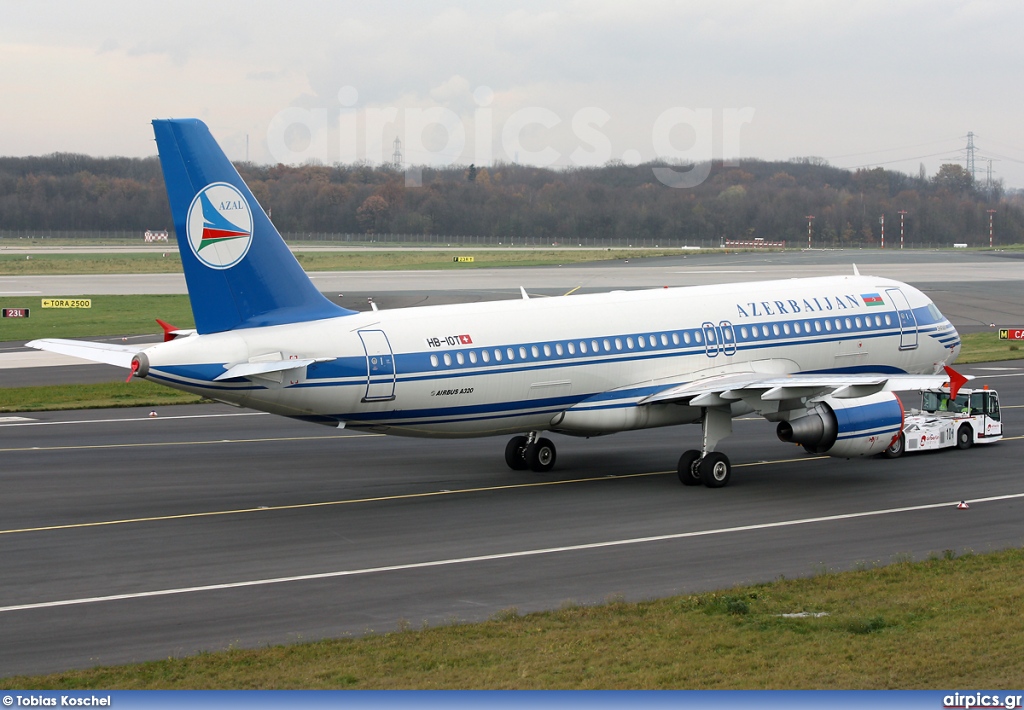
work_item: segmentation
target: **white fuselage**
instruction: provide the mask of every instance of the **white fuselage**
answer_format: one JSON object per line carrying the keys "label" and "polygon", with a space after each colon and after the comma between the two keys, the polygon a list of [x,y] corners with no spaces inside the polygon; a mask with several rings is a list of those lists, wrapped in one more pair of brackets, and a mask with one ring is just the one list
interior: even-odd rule
{"label": "white fuselage", "polygon": [[[313,421],[415,436],[477,436],[550,429],[588,435],[696,420],[700,411],[674,404],[638,406],[640,400],[658,390],[716,374],[745,372],[771,374],[879,371],[932,374],[956,359],[960,341],[954,328],[917,289],[886,279],[854,275],[766,282],[678,288],[375,311],[324,320],[192,336],[148,348],[148,376],[170,386],[252,408]],[[232,365],[291,360],[315,363],[254,376],[214,381]]]}

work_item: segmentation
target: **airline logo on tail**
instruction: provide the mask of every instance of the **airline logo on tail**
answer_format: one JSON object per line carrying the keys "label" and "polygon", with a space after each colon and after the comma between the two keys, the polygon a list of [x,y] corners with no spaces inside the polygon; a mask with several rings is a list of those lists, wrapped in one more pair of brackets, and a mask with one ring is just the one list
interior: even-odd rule
{"label": "airline logo on tail", "polygon": [[200,190],[190,205],[187,221],[187,236],[193,252],[200,261],[211,268],[224,269],[232,267],[243,259],[251,246],[253,218],[249,205],[239,190],[228,183],[213,183]]}

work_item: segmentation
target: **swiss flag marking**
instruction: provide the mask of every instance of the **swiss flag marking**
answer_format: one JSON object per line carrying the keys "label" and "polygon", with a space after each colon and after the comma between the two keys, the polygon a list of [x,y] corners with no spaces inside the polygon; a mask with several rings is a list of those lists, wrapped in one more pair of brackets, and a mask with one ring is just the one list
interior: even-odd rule
{"label": "swiss flag marking", "polygon": [[472,344],[472,338],[467,333],[462,335],[458,336],[461,344]]}

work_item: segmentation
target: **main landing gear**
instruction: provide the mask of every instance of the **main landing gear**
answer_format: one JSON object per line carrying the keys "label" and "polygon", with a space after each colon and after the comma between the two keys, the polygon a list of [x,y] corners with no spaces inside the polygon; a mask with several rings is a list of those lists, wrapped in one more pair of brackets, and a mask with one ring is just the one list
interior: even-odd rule
{"label": "main landing gear", "polygon": [[731,476],[731,465],[727,456],[713,450],[716,444],[732,432],[731,412],[727,409],[713,408],[709,407],[704,409],[702,416],[702,450],[689,450],[683,453],[678,462],[677,471],[680,482],[684,485],[693,486],[703,483],[706,487],[715,488],[724,487],[729,483]]}
{"label": "main landing gear", "polygon": [[527,435],[513,437],[505,447],[505,462],[513,470],[531,470],[535,472],[546,472],[552,469],[556,460],[556,452],[554,444],[547,438],[538,438],[537,432],[531,432]]}

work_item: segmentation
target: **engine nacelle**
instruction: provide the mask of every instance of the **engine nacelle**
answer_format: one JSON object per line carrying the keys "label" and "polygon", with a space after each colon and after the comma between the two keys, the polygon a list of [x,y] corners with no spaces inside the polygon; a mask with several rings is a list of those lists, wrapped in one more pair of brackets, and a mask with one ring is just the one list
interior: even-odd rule
{"label": "engine nacelle", "polygon": [[903,427],[904,415],[902,404],[893,392],[882,392],[867,397],[850,399],[823,398],[806,415],[791,421],[780,422],[776,430],[781,441],[802,444],[808,451],[831,456],[849,458],[857,456],[869,456],[883,452],[899,434]]}

